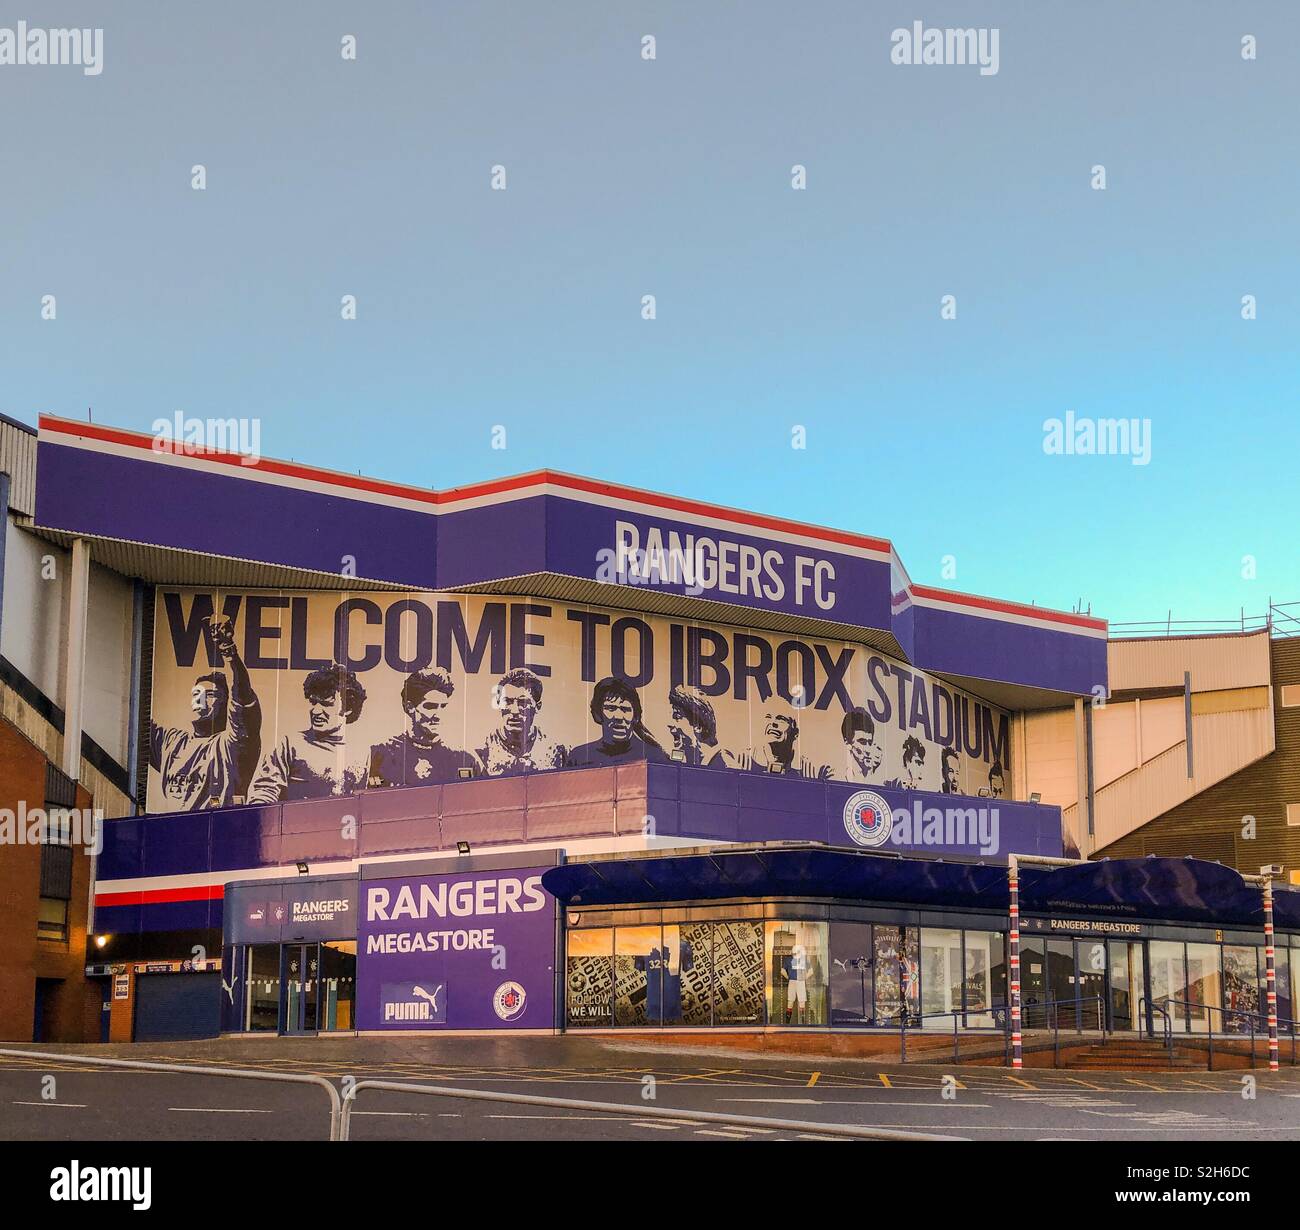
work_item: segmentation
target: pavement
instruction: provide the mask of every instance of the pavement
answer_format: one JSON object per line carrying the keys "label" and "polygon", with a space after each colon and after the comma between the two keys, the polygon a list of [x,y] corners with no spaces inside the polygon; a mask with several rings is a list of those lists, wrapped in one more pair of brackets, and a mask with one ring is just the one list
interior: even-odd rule
{"label": "pavement", "polygon": [[[42,1140],[324,1140],[328,1134],[328,1095],[313,1086],[176,1073],[97,1069],[66,1056],[70,1053],[267,1072],[321,1075],[336,1085],[368,1079],[619,1104],[633,1112],[563,1109],[371,1090],[358,1094],[353,1140],[826,1139],[828,1124],[849,1124],[980,1140],[1300,1140],[1300,1068],[1258,1072],[1164,1073],[1025,1071],[948,1064],[901,1065],[828,1058],[772,1057],[711,1046],[697,1049],[566,1036],[559,1037],[279,1038],[84,1047],[9,1047],[42,1051],[39,1060],[0,1058],[0,1138]],[[650,1107],[663,1111],[706,1111],[798,1122],[798,1128],[707,1124],[644,1113]]]}

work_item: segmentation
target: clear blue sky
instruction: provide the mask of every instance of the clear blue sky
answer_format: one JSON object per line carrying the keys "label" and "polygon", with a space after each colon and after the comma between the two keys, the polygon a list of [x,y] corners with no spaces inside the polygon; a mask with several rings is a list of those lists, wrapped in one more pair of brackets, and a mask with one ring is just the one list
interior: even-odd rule
{"label": "clear blue sky", "polygon": [[[1291,1],[1142,3],[675,3],[93,4],[46,1],[23,10],[5,2],[0,23],[103,26],[105,71],[1,66],[0,410],[31,423],[41,410],[141,429],[170,414],[259,416],[264,453],[438,488],[546,466],[891,537],[915,580],[1068,608],[1080,599],[1109,619],[1227,616],[1300,596],[1300,291],[1296,205],[1300,195],[1300,7]],[[890,64],[890,32],[914,21],[1000,29],[1000,72]],[[1042,421],[1070,412],[1151,420],[1152,462],[1044,455]],[[359,319],[340,320],[341,295],[357,295]],[[941,295],[957,295],[958,320],[940,320]],[[1240,319],[1241,295],[1257,295],[1259,319]],[[807,166],[808,190],[790,190],[792,164]],[[39,319],[43,294],[57,295],[57,321]],[[357,35],[357,62],[340,59],[342,35]],[[1241,60],[1241,35],[1258,37],[1258,60]],[[508,190],[490,190],[490,167],[505,164]],[[190,189],[192,164],[207,166],[207,191]],[[658,319],[641,320],[641,295],[657,296]],[[657,60],[640,59],[641,35],[656,35]],[[1096,163],[1107,167],[1107,191],[1088,187]],[[807,428],[807,449],[790,449],[793,425]],[[1257,558],[1257,580],[1241,579],[1244,555]],[[507,428],[507,449],[490,448],[495,424]]]}

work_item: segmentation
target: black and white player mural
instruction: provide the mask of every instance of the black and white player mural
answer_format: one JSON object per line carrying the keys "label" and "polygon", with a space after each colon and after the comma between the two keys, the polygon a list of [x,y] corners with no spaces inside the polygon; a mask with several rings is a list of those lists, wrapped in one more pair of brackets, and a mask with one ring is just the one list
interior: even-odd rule
{"label": "black and white player mural", "polygon": [[1009,715],[979,699],[862,644],[820,640],[551,601],[472,595],[265,591],[231,592],[159,588],[155,617],[149,810],[160,812],[347,795],[367,790],[646,760],[694,767],[1002,797],[1009,777]]}

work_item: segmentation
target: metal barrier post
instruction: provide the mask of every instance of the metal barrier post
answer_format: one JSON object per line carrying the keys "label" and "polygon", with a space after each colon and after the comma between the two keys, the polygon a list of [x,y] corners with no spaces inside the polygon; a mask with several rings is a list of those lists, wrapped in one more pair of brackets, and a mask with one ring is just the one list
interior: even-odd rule
{"label": "metal barrier post", "polygon": [[1008,860],[1009,922],[1009,952],[1011,1045],[1012,1051],[1011,1067],[1015,1070],[1021,1070],[1023,1066],[1021,1019],[1021,989],[1020,972],[1019,893],[1018,862],[1015,854],[1010,854]]}
{"label": "metal barrier post", "polygon": [[258,1079],[285,1083],[310,1084],[324,1089],[330,1098],[330,1140],[340,1140],[341,1104],[337,1088],[323,1077],[314,1075],[242,1070],[184,1064],[170,1064],[146,1061],[112,1059],[51,1051],[31,1051],[11,1049],[0,1049],[0,1056],[40,1060],[47,1064],[53,1062],[73,1062],[111,1068],[152,1071],[170,1074],[184,1073],[231,1078]]}
{"label": "metal barrier post", "polygon": [[[1273,1072],[1279,1071],[1279,1049],[1277,1031],[1278,1026],[1274,938],[1273,894],[1271,877],[1266,877],[1262,889],[1264,920],[1266,975],[1266,1004],[1269,1046],[1269,1069]],[[1254,1045],[1252,1037],[1252,1067]]]}

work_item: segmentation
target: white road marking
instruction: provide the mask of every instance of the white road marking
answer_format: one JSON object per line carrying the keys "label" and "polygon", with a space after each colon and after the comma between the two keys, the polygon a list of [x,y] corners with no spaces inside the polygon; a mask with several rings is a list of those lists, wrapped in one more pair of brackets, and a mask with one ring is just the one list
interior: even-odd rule
{"label": "white road marking", "polygon": [[265,1114],[272,1113],[270,1109],[250,1108],[195,1107],[168,1107],[168,1111],[188,1113],[204,1113]]}
{"label": "white road marking", "polygon": [[35,1106],[55,1106],[65,1108],[76,1108],[85,1109],[87,1104],[74,1104],[50,1101],[24,1101],[14,1100],[12,1104],[16,1105]]}

